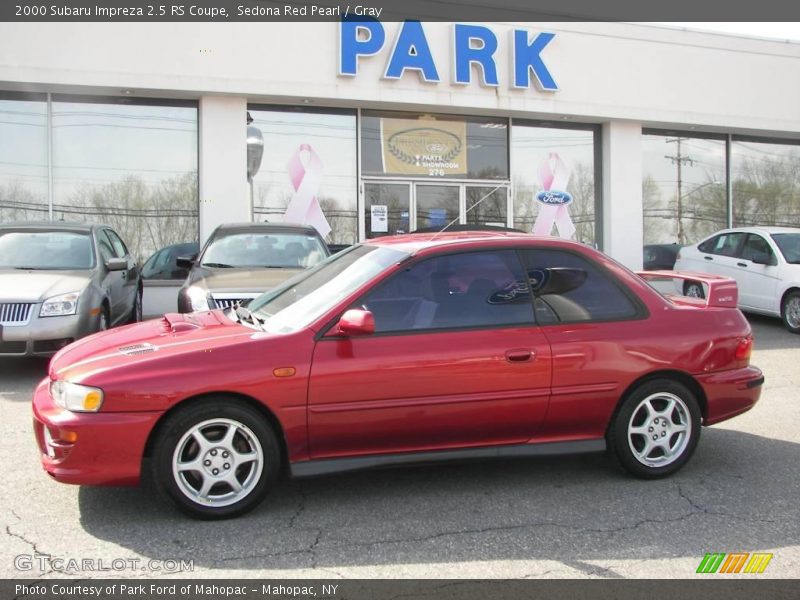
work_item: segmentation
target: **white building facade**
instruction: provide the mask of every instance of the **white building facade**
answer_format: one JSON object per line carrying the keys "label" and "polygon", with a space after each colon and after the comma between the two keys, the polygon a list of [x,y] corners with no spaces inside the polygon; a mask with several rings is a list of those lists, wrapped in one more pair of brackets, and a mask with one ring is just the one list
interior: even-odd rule
{"label": "white building facade", "polygon": [[[287,211],[329,230],[328,242],[347,245],[371,237],[455,223],[498,225],[568,237],[597,246],[629,267],[641,268],[644,244],[689,243],[726,226],[757,223],[800,226],[800,44],[619,23],[371,23],[366,24],[316,23],[151,23],[0,23],[0,219],[97,220],[114,224],[141,260],[162,245],[204,239],[220,222],[282,220]],[[263,136],[264,150],[258,173],[247,181],[247,114]]]}

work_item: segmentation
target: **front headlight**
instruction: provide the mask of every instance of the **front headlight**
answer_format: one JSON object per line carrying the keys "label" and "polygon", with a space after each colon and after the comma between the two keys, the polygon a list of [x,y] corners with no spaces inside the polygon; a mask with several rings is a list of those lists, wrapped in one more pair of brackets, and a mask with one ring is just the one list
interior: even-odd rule
{"label": "front headlight", "polygon": [[55,403],[61,407],[74,412],[97,412],[101,407],[103,402],[104,396],[102,389],[101,389],[60,380],[50,382],[50,393]]}
{"label": "front headlight", "polygon": [[44,301],[40,310],[39,317],[61,316],[72,315],[76,313],[78,301],[81,292],[71,292],[49,298]]}
{"label": "front headlight", "polygon": [[207,292],[202,288],[195,286],[191,286],[185,291],[192,311],[202,311],[211,309]]}

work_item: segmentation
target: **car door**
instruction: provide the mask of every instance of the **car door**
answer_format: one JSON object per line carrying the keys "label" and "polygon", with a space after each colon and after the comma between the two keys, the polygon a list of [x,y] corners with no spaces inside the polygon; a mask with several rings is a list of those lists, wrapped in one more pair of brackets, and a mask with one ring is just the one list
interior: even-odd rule
{"label": "car door", "polygon": [[419,260],[403,269],[362,297],[355,306],[369,309],[375,317],[376,333],[359,337],[340,337],[332,330],[318,341],[315,348],[309,386],[308,427],[312,458],[405,452],[522,443],[534,436],[546,413],[551,379],[550,345],[533,321],[532,307],[516,252],[508,250],[447,254]]}
{"label": "car door", "polygon": [[118,312],[115,314],[119,317],[123,317],[131,313],[138,290],[138,268],[135,260],[120,237],[111,229],[104,230],[111,244],[116,258],[124,258],[126,261],[126,269],[120,272],[121,274],[122,284],[119,289],[120,295],[118,301]]}
{"label": "car door", "polygon": [[649,351],[643,351],[652,338],[652,327],[648,326],[646,309],[636,297],[620,283],[612,273],[588,258],[573,251],[554,248],[539,248],[522,251],[522,257],[531,284],[537,321],[552,348],[553,366],[551,397],[547,418],[539,434],[541,439],[603,439],[605,428],[621,395],[634,378],[654,367]]}
{"label": "car door", "polygon": [[[772,311],[776,305],[776,297],[779,274],[778,262],[775,251],[764,237],[755,233],[748,233],[736,264],[738,269],[737,282],[742,281],[739,285],[739,307],[762,311]],[[760,260],[754,263],[754,259]]]}
{"label": "car door", "polygon": [[701,245],[698,249],[702,257],[702,263],[697,267],[701,271],[723,276],[731,277],[737,280],[741,291],[740,270],[736,263],[747,234],[740,232],[727,232],[721,234]]}
{"label": "car door", "polygon": [[96,238],[98,253],[100,260],[98,267],[101,272],[101,286],[105,293],[108,300],[110,312],[109,319],[109,324],[113,323],[116,319],[120,312],[119,300],[122,296],[122,291],[124,282],[121,271],[109,271],[106,265],[109,260],[116,257],[116,255],[110,240],[106,234],[104,229],[98,229],[96,232]]}

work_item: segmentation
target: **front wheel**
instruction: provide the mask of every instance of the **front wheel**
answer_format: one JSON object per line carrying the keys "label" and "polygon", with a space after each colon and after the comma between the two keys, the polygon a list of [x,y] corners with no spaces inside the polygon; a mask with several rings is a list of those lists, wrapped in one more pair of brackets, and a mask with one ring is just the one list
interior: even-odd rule
{"label": "front wheel", "polygon": [[141,287],[137,291],[134,298],[134,302],[131,311],[128,322],[133,323],[141,322],[143,319],[143,291]]}
{"label": "front wheel", "polygon": [[789,293],[782,302],[781,313],[784,325],[788,331],[796,334],[800,334],[800,291],[795,290]]}
{"label": "front wheel", "polygon": [[657,379],[645,383],[634,390],[623,402],[609,430],[609,445],[624,468],[637,477],[649,479],[668,476],[679,470],[689,461],[699,441],[701,422],[700,410],[697,400],[688,388],[679,382],[668,379]]}
{"label": "front wheel", "polygon": [[204,519],[226,518],[238,516],[252,509],[261,502],[277,479],[280,469],[280,450],[276,436],[263,417],[247,405],[232,403],[231,398],[218,398],[197,402],[171,415],[158,434],[152,458],[151,474],[157,488],[191,516]]}

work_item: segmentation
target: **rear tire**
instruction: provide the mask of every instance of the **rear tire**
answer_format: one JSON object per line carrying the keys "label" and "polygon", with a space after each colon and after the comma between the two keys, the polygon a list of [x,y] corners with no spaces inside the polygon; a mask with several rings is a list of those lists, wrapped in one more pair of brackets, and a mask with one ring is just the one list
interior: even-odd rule
{"label": "rear tire", "polygon": [[684,296],[702,299],[706,298],[703,286],[701,283],[693,281],[687,281],[684,285]]}
{"label": "rear tire", "polygon": [[614,453],[621,466],[636,477],[647,479],[666,477],[676,472],[688,462],[697,446],[701,429],[701,415],[698,402],[690,390],[679,382],[664,378],[646,382],[635,389],[623,401],[609,429],[609,446]]}
{"label": "rear tire", "polygon": [[781,315],[785,328],[792,333],[796,334],[800,334],[800,291],[794,290],[785,296],[782,302],[781,309]]}
{"label": "rear tire", "polygon": [[195,402],[170,415],[157,434],[150,464],[150,477],[158,491],[172,501],[183,511],[191,516],[202,519],[223,519],[241,515],[253,509],[261,502],[277,480],[281,464],[281,455],[277,437],[263,416],[254,409],[227,397],[221,396]]}

